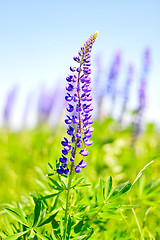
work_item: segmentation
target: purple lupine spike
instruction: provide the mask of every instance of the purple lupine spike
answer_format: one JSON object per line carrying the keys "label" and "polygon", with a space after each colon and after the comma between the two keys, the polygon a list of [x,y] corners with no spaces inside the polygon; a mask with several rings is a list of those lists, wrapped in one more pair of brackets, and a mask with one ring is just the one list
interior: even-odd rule
{"label": "purple lupine spike", "polygon": [[136,134],[139,135],[141,133],[142,129],[142,121],[144,110],[146,106],[146,84],[148,72],[149,72],[151,59],[150,48],[147,47],[144,52],[143,63],[142,74],[140,80],[139,93],[139,97],[138,95],[139,100],[137,112],[136,120],[135,126],[136,124]]}
{"label": "purple lupine spike", "polygon": [[10,119],[10,114],[11,116],[12,109],[14,105],[17,93],[18,87],[17,85],[13,87],[9,92],[7,96],[4,108],[3,118],[4,124],[4,126],[8,127]]}
{"label": "purple lupine spike", "polygon": [[50,91],[52,92],[47,91],[44,87],[41,92],[39,97],[38,108],[38,119],[39,117],[38,121],[41,123],[46,122],[49,118],[50,115],[53,108],[54,103],[56,98],[57,92],[56,94],[57,89],[54,91]]}
{"label": "purple lupine spike", "polygon": [[123,98],[122,109],[120,115],[119,121],[121,124],[123,117],[123,116],[125,112],[126,108],[129,98],[130,89],[131,83],[133,79],[133,65],[131,64],[129,64],[128,67],[127,77],[124,88],[123,93]]}
{"label": "purple lupine spike", "polygon": [[111,95],[115,94],[116,84],[116,80],[117,80],[120,68],[121,60],[121,56],[122,54],[120,50],[119,52],[117,52],[115,56],[112,64],[110,70],[108,78],[107,93]]}
{"label": "purple lupine spike", "polygon": [[[69,75],[66,79],[69,85],[66,87],[67,93],[64,99],[67,101],[67,105],[66,110],[70,113],[65,120],[65,122],[68,126],[67,130],[67,134],[70,136],[71,140],[64,138],[64,141],[61,142],[64,149],[62,151],[62,157],[60,157],[60,166],[57,170],[58,174],[68,174],[69,172],[75,171],[76,173],[80,172],[82,168],[86,167],[86,163],[82,161],[76,166],[75,162],[75,158],[76,154],[79,154],[84,157],[90,153],[86,150],[86,146],[89,146],[94,142],[89,139],[91,136],[94,129],[91,126],[93,122],[91,116],[91,112],[93,109],[92,104],[91,106],[92,97],[90,93],[92,88],[90,86],[91,80],[90,76],[91,72],[90,65],[91,65],[90,58],[91,57],[90,53],[92,49],[93,44],[95,41],[98,33],[96,32],[89,38],[79,52],[78,51],[79,56],[72,58],[80,65],[77,67],[70,66],[70,70],[75,75]],[[68,168],[70,164],[70,171]],[[79,148],[78,153],[77,148]],[[66,160],[67,156],[69,158]]]}
{"label": "purple lupine spike", "polygon": [[117,82],[120,70],[121,62],[121,56],[122,54],[120,50],[115,56],[109,72],[107,88],[107,94],[111,99],[111,107],[110,114],[111,116],[114,109],[115,103],[115,102],[117,94]]}

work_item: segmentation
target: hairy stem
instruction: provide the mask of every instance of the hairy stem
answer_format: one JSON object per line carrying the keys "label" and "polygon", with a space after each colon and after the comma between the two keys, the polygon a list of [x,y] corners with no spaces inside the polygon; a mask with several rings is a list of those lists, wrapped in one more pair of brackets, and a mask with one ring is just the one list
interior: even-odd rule
{"label": "hairy stem", "polygon": [[66,191],[67,189],[66,204],[65,212],[64,223],[64,234],[63,239],[66,240],[66,232],[68,220],[69,212],[69,205],[70,193],[71,185],[73,169],[73,162],[71,165],[71,168],[69,176],[67,188]]}

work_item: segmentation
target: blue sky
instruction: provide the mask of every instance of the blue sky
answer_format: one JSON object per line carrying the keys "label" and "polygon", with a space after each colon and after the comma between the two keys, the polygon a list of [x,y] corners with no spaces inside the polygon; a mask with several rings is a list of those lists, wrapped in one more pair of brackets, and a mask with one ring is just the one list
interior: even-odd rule
{"label": "blue sky", "polygon": [[[121,49],[123,53],[123,65],[131,62],[135,65],[136,76],[139,76],[141,68],[142,54],[146,46],[150,46],[152,53],[152,64],[147,86],[148,98],[148,102],[147,119],[160,119],[160,96],[159,92],[160,84],[160,1],[138,0],[131,1],[127,0],[98,0],[64,1],[38,0],[16,1],[7,0],[0,2],[0,85],[2,93],[0,97],[0,107],[2,108],[6,93],[11,86],[16,83],[20,84],[20,98],[27,95],[28,90],[36,91],[39,85],[44,82],[50,86],[55,85],[60,78],[65,83],[64,79],[69,70],[69,66],[73,64],[72,58],[91,34],[97,30],[99,31],[99,35],[93,51],[93,58],[100,52],[102,53],[104,68],[108,68],[113,56],[117,49]],[[22,107],[24,99],[17,104]],[[95,70],[93,68],[93,75]]]}

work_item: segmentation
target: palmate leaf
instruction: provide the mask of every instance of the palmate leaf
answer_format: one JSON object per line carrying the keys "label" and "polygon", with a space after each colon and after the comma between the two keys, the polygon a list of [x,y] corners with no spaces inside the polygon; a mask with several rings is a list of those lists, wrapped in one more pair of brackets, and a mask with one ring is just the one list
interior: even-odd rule
{"label": "palmate leaf", "polygon": [[18,213],[13,210],[9,208],[5,208],[6,212],[14,219],[19,222],[28,227],[28,223],[27,225],[23,220],[23,216],[22,218]]}
{"label": "palmate leaf", "polygon": [[28,232],[29,230],[22,232],[11,235],[4,239],[5,240],[16,240],[17,239],[21,236]]}

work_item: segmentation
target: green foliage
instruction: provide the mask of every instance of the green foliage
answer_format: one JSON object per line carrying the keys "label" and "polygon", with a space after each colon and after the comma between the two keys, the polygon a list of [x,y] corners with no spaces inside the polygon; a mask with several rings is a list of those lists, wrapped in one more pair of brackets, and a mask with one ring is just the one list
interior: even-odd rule
{"label": "green foliage", "polygon": [[[133,146],[129,127],[125,129],[121,129],[119,125],[112,119],[106,119],[102,122],[95,122],[94,125],[95,130],[92,139],[95,143],[89,149],[90,154],[86,157],[87,167],[79,174],[75,174],[72,179],[71,184],[69,207],[69,212],[66,229],[66,240],[73,239],[92,239],[96,240],[123,239],[159,239],[159,234],[160,230],[158,213],[160,210],[160,180],[159,176],[160,166],[160,134],[155,131],[154,125],[148,125],[146,131],[137,140]],[[32,239],[37,240],[42,239],[64,240],[64,221],[65,205],[67,189],[67,177],[56,175],[56,161],[59,157],[61,153],[61,147],[60,142],[63,135],[63,129],[59,129],[55,134],[50,130],[41,128],[17,133],[3,132],[1,139],[0,164],[0,174],[1,186],[0,199],[1,203],[7,202],[0,206],[0,239],[25,239],[23,240]],[[26,195],[31,192],[30,196]]]}

